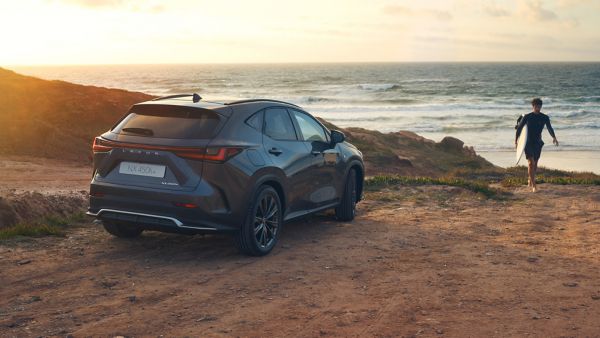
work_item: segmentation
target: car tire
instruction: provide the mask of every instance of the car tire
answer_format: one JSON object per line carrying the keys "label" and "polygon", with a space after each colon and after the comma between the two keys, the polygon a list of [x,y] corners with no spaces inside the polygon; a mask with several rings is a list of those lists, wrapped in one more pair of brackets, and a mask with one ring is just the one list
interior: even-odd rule
{"label": "car tire", "polygon": [[253,256],[263,256],[269,253],[273,249],[277,242],[282,228],[283,220],[283,212],[279,195],[273,187],[264,185],[259,188],[255,194],[251,202],[246,214],[245,220],[240,229],[235,236],[236,245],[242,253]]}
{"label": "car tire", "polygon": [[103,225],[106,231],[112,235],[121,238],[134,238],[139,236],[143,232],[142,228],[136,226],[119,223],[106,221],[103,221]]}
{"label": "car tire", "polygon": [[337,220],[342,221],[351,221],[355,218],[357,196],[356,185],[356,172],[354,169],[350,169],[346,179],[345,187],[343,196],[339,205],[335,209],[335,215]]}

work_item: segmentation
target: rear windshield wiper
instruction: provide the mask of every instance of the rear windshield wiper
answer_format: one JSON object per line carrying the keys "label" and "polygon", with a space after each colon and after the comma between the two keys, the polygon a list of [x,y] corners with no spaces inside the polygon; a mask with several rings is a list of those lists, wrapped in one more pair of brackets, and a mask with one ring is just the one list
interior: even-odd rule
{"label": "rear windshield wiper", "polygon": [[123,128],[122,131],[130,133],[139,134],[147,136],[153,136],[154,132],[150,129],[144,128],[127,127],[125,127],[127,128]]}

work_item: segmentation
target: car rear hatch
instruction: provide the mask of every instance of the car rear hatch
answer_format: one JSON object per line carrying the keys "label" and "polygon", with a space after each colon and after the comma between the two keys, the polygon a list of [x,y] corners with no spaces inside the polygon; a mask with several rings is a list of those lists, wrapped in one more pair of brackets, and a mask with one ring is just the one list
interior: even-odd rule
{"label": "car rear hatch", "polygon": [[229,149],[223,148],[212,148],[208,145],[227,120],[227,117],[214,110],[188,106],[150,103],[134,105],[126,116],[110,131],[95,139],[93,148],[94,154],[94,177],[97,182],[126,186],[182,191],[191,191],[199,184],[202,173],[203,161],[218,161],[227,159]]}

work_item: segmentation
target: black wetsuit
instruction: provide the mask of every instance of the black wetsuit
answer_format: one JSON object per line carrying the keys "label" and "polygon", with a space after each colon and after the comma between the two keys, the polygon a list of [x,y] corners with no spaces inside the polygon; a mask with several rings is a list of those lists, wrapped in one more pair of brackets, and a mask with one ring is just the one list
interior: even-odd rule
{"label": "black wetsuit", "polygon": [[541,136],[544,126],[546,126],[551,136],[555,139],[555,134],[550,122],[550,120],[548,116],[542,113],[536,113],[532,112],[525,115],[518,124],[516,134],[516,139],[517,141],[522,130],[523,126],[527,125],[528,129],[528,133],[527,142],[525,148],[526,159],[534,159],[536,162],[540,157],[542,148],[544,144]]}

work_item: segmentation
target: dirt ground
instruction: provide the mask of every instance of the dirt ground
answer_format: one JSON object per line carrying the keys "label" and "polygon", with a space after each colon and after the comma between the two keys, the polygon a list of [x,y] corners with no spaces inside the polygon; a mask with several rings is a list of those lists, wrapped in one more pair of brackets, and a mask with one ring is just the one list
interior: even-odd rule
{"label": "dirt ground", "polygon": [[461,336],[465,337],[508,336],[600,336],[600,187],[541,185],[538,194],[529,193],[523,187],[513,190],[514,196],[507,200],[490,200],[459,188],[427,186],[419,187],[398,187],[367,193],[367,200],[359,204],[358,217],[353,223],[338,223],[327,214],[285,225],[279,244],[270,255],[260,258],[245,257],[238,254],[227,236],[185,236],[149,232],[134,240],[115,239],[91,222],[69,231],[68,236],[0,241],[0,337],[69,336],[201,336],[205,337],[324,336],[363,337]]}

